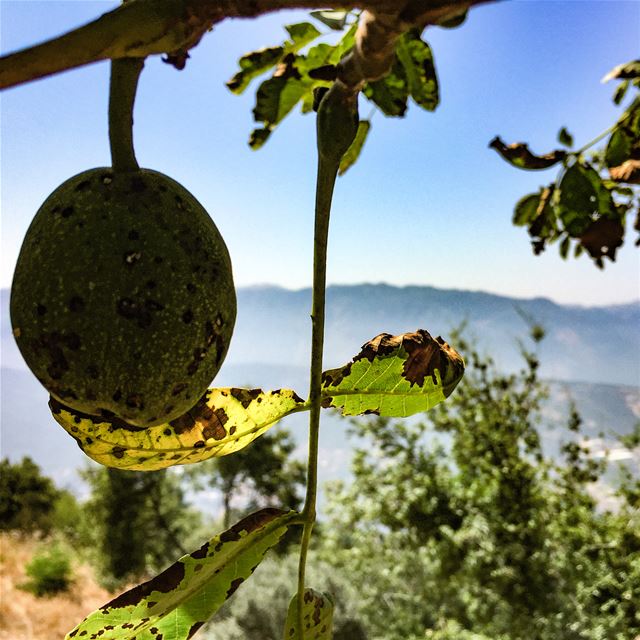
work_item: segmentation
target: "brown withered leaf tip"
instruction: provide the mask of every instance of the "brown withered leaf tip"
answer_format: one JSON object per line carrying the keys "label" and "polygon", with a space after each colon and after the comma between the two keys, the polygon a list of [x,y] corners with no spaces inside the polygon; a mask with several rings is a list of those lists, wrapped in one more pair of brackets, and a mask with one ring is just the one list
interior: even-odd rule
{"label": "brown withered leaf tip", "polygon": [[609,169],[611,179],[617,182],[631,184],[640,184],[640,159],[630,159],[623,162],[619,167],[614,167]]}
{"label": "brown withered leaf tip", "polygon": [[326,371],[323,375],[323,387],[337,386],[350,374],[353,364],[364,359],[373,362],[375,358],[381,358],[397,355],[401,348],[408,354],[403,366],[403,376],[413,385],[423,386],[426,376],[431,376],[434,383],[437,383],[436,370],[440,373],[444,395],[449,397],[464,373],[464,362],[460,355],[440,337],[434,338],[425,330],[420,329],[415,332],[402,334],[396,336],[386,333],[382,333],[363,345],[361,352],[353,358],[352,362],[341,368]]}
{"label": "brown withered leaf tip", "polygon": [[550,153],[542,155],[533,154],[529,149],[527,143],[517,143],[506,145],[498,135],[489,144],[489,148],[493,148],[506,160],[521,168],[532,170],[540,170],[548,168],[561,161],[566,157],[566,152],[562,150],[555,150]]}
{"label": "brown withered leaf tip", "polygon": [[602,217],[591,223],[587,229],[580,237],[580,243],[586,250],[592,258],[597,259],[607,257],[614,261],[616,256],[616,251],[623,244],[624,232],[624,227],[619,220],[614,220],[604,217]]}

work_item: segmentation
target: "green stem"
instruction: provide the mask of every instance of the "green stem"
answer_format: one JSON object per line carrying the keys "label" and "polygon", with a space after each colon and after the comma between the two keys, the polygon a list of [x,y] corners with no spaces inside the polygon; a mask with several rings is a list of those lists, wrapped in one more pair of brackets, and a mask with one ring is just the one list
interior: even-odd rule
{"label": "green stem", "polygon": [[316,517],[316,506],[318,475],[317,471],[318,459],[325,311],[326,273],[328,235],[331,205],[335,183],[342,157],[353,141],[358,127],[357,97],[335,83],[321,101],[318,111],[317,130],[318,164],[316,188],[312,301],[312,331],[310,384],[308,404],[310,408],[309,447],[305,504],[302,513],[304,521],[298,571],[297,608],[297,623],[300,640],[304,640],[303,611],[306,563],[311,536]]}
{"label": "green stem", "polygon": [[310,408],[309,431],[309,445],[306,495],[303,513],[304,521],[298,571],[298,627],[303,638],[302,613],[306,562],[312,530],[316,519],[317,475],[321,402],[321,382],[323,363],[323,353],[325,309],[326,268],[329,222],[332,197],[339,164],[320,158],[318,164],[316,192],[316,209],[314,239],[314,252],[312,310],[311,314],[312,328],[311,360],[309,402]]}
{"label": "green stem", "polygon": [[124,58],[111,61],[111,70],[109,104],[109,137],[113,170],[121,173],[138,171],[139,167],[135,155],[133,143],[133,110],[139,77],[144,65],[144,58]]}

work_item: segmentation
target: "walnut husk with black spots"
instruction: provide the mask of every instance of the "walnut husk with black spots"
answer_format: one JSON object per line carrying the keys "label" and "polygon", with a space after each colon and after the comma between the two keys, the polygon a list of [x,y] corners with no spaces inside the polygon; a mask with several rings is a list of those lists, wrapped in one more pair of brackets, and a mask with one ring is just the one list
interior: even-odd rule
{"label": "walnut husk with black spots", "polygon": [[114,173],[109,167],[89,170],[66,181],[49,196],[35,216],[20,251],[11,291],[11,319],[16,342],[29,367],[52,396],[68,407],[90,415],[114,417],[138,427],[152,426],[180,417],[198,401],[218,371],[226,355],[236,318],[236,300],[230,259],[224,240],[206,210],[183,186],[163,174],[145,169],[131,173]]}

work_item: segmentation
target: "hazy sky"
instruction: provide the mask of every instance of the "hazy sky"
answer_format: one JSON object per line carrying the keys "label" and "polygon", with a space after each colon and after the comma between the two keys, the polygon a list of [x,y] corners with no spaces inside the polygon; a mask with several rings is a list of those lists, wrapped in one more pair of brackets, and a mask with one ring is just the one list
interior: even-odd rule
{"label": "hazy sky", "polygon": [[[563,303],[597,304],[625,302],[640,298],[640,252],[629,235],[616,263],[599,272],[586,256],[571,262],[561,261],[554,246],[539,258],[532,255],[526,230],[511,226],[512,205],[522,196],[553,180],[556,170],[524,173],[511,168],[486,146],[496,133],[508,141],[526,140],[540,153],[554,147],[557,130],[566,124],[579,147],[613,123],[619,112],[610,101],[614,86],[599,81],[611,67],[638,56],[640,37],[640,1],[506,1],[474,9],[463,27],[450,31],[434,28],[424,33],[433,48],[441,87],[441,105],[434,115],[412,107],[403,121],[374,115],[371,134],[359,163],[338,183],[333,211],[328,270],[329,283],[384,282],[482,290],[521,297],[546,296]],[[269,282],[296,289],[310,285],[315,147],[313,117],[296,114],[287,119],[263,149],[253,153],[245,143],[252,126],[253,84],[243,97],[233,96],[223,84],[236,70],[236,60],[247,51],[283,41],[282,25],[305,19],[305,14],[288,12],[252,21],[231,21],[216,28],[193,50],[185,71],[179,72],[155,59],[148,60],[141,79],[135,115],[135,140],[139,163],[177,178],[204,204],[225,237],[231,254],[237,286]],[[18,250],[31,218],[47,195],[65,179],[87,168],[109,165],[107,133],[108,63],[101,63],[3,92],[1,125],[2,287],[9,285]],[[114,2],[1,1],[1,46],[4,53],[61,33],[118,5]],[[362,116],[369,114],[369,104],[362,104]]]}

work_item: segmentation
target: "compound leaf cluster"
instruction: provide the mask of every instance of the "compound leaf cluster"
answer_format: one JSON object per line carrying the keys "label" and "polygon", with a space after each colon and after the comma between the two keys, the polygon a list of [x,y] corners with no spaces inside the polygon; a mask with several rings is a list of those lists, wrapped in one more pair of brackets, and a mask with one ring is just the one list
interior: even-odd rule
{"label": "compound leaf cluster", "polygon": [[[626,218],[635,209],[635,229],[640,233],[640,200],[636,187],[640,182],[640,97],[636,97],[629,105],[617,122],[606,134],[607,140],[605,147],[588,157],[585,152],[602,137],[574,152],[562,148],[543,155],[533,154],[525,143],[505,144],[498,136],[488,144],[513,166],[528,170],[544,170],[559,164],[562,168],[555,181],[520,199],[514,209],[513,224],[527,227],[535,255],[544,251],[547,245],[559,242],[560,257],[567,258],[572,246],[575,258],[585,251],[598,267],[603,268],[605,258],[615,261],[617,251],[624,241]],[[640,60],[618,66],[604,78],[623,80],[612,98],[619,105],[630,88],[640,89]],[[564,126],[558,133],[559,144],[569,148],[573,146],[573,138]]]}

